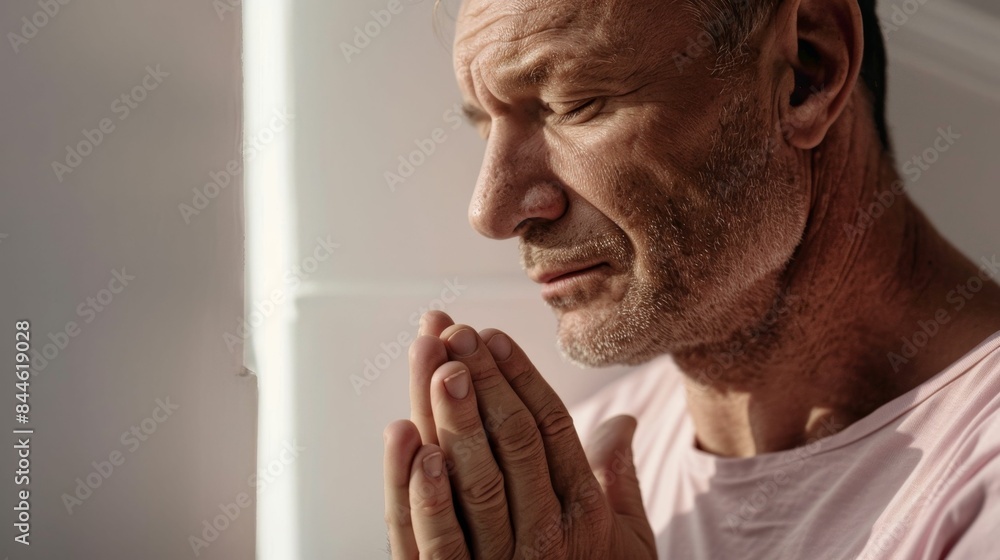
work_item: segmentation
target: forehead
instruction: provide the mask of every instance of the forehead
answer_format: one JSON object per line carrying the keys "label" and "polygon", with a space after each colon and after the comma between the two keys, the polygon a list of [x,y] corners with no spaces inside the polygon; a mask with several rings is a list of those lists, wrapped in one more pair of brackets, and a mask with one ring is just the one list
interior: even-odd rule
{"label": "forehead", "polygon": [[609,70],[628,71],[630,67],[643,63],[643,45],[649,45],[650,35],[663,34],[678,23],[664,12],[663,6],[683,0],[651,2],[647,0],[464,0],[457,19],[454,54],[454,66],[461,85],[471,88],[472,73],[489,72],[498,82],[530,86],[540,84],[558,75],[583,83],[594,77],[610,75]]}

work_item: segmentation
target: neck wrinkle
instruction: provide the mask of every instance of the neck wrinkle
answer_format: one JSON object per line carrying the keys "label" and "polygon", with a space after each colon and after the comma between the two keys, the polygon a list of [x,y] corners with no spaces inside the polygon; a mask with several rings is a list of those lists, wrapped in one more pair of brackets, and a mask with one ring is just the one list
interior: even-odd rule
{"label": "neck wrinkle", "polygon": [[921,303],[921,297],[933,292],[932,300],[944,298],[938,270],[961,270],[963,257],[950,248],[896,184],[900,179],[891,154],[883,151],[865,101],[857,94],[822,144],[807,154],[799,154],[800,174],[812,202],[801,242],[787,268],[774,280],[778,293],[792,294],[796,301],[774,326],[748,344],[735,338],[674,354],[679,367],[689,373],[700,371],[725,348],[742,347],[725,376],[707,384],[685,374],[688,402],[699,443],[706,451],[726,456],[747,456],[796,447],[833,433],[818,433],[819,425],[847,426],[931,376],[930,368],[893,371],[885,356],[898,347],[900,335],[912,334],[918,319],[934,311]]}

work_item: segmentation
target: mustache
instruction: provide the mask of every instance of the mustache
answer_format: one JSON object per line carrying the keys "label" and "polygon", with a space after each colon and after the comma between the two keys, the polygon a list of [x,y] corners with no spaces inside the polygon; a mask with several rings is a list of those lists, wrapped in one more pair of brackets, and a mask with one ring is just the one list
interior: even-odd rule
{"label": "mustache", "polygon": [[521,238],[519,244],[522,270],[529,270],[541,264],[552,265],[571,265],[598,259],[609,262],[613,267],[626,262],[629,254],[629,242],[623,233],[604,233],[589,235],[583,239],[556,239],[551,234],[535,235],[533,231]]}

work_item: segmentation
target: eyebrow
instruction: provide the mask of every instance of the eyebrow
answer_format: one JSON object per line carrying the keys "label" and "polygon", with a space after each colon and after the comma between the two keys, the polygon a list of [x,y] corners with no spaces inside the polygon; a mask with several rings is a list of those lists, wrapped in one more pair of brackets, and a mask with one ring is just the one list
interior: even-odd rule
{"label": "eyebrow", "polygon": [[[572,64],[572,58],[560,60],[553,56],[543,56],[535,58],[525,65],[512,64],[505,69],[506,78],[504,82],[515,88],[533,87],[543,89],[559,81],[572,88],[609,91],[621,88],[623,83],[633,80],[639,69],[631,67],[624,72],[614,66],[618,61],[617,57],[599,51],[589,53],[589,64]],[[474,127],[492,120],[490,114],[469,100],[462,103],[462,112],[467,122]]]}

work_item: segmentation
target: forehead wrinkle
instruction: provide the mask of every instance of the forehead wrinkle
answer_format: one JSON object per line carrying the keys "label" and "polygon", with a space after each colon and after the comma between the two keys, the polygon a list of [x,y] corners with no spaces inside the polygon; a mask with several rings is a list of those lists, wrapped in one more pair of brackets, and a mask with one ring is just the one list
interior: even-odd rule
{"label": "forehead wrinkle", "polygon": [[502,8],[489,13],[483,8],[484,17],[480,19],[469,16],[473,23],[472,27],[456,36],[456,70],[462,73],[461,67],[470,67],[479,60],[485,59],[488,73],[514,90],[539,84],[547,78],[548,68],[539,54],[530,55],[524,52],[537,50],[536,38],[540,35],[545,35],[567,29],[575,18],[575,14],[559,14],[550,9],[545,9],[541,6],[527,6],[525,2],[499,2]]}
{"label": "forehead wrinkle", "polygon": [[610,90],[621,88],[622,82],[636,74],[641,60],[634,56],[637,49],[628,42],[637,29],[627,23],[632,6],[628,1],[612,0],[590,0],[577,4],[559,3],[549,0],[536,4],[526,0],[491,2],[473,0],[464,4],[468,8],[459,16],[466,25],[456,36],[456,72],[467,86],[473,85],[473,75],[466,69],[476,61],[481,67],[479,73],[488,75],[496,94],[502,97],[515,97],[552,83],[565,87]]}
{"label": "forehead wrinkle", "polygon": [[514,43],[505,43],[488,47],[477,57],[472,60],[469,71],[461,72],[463,79],[472,84],[477,79],[486,83],[495,97],[509,101],[532,94],[552,89],[557,97],[571,89],[584,88],[609,90],[621,87],[624,78],[630,77],[634,72],[635,61],[620,57],[616,49],[599,41],[567,37],[564,29],[548,29]]}

